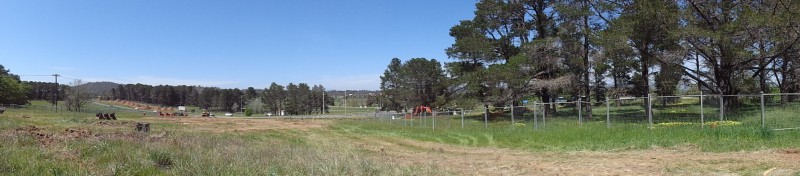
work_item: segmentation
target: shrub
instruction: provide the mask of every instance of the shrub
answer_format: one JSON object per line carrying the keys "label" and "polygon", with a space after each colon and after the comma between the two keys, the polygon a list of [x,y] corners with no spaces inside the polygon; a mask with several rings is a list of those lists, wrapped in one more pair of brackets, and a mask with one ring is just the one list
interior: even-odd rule
{"label": "shrub", "polygon": [[166,152],[158,151],[151,151],[149,157],[154,163],[157,166],[161,168],[169,168],[173,163],[170,153]]}
{"label": "shrub", "polygon": [[244,113],[245,113],[245,116],[249,116],[248,117],[253,115],[253,113],[251,109],[246,109]]}

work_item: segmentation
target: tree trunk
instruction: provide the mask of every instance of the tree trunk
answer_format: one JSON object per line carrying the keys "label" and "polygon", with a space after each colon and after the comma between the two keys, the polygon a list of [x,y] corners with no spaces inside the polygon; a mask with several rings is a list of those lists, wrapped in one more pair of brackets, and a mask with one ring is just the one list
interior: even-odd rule
{"label": "tree trunk", "polygon": [[[723,62],[720,67],[719,71],[716,71],[716,77],[719,84],[719,91],[721,95],[738,95],[739,91],[734,84],[732,77],[735,71],[732,64],[725,62]],[[725,110],[734,110],[738,108],[741,104],[737,97],[733,96],[726,96],[728,97],[723,96],[723,101]]]}
{"label": "tree trunk", "polygon": [[[583,30],[584,36],[583,44],[584,54],[584,77],[585,101],[590,102],[585,105],[587,117],[586,119],[592,119],[592,113],[591,94],[589,74],[590,73],[589,64],[589,37],[588,35],[589,31],[588,15],[584,15],[583,26],[584,24],[584,32]],[[583,1],[585,8],[588,8],[588,1]]]}
{"label": "tree trunk", "polygon": [[[759,86],[761,93],[767,93],[769,92],[768,87],[766,81],[767,77],[766,70],[765,71],[766,67],[765,58],[758,59],[759,61],[759,71],[758,69],[759,75],[758,73],[759,81]],[[760,46],[761,54],[765,53],[764,45],[763,42]]]}
{"label": "tree trunk", "polygon": [[[540,97],[543,103],[552,103],[551,100],[551,96],[548,89],[547,88],[543,88],[540,92]],[[543,109],[543,114],[546,116],[551,116],[551,113],[554,112],[554,108],[550,106],[552,105],[550,104],[544,104]]]}
{"label": "tree trunk", "polygon": [[[649,80],[649,63],[648,65],[649,59],[650,59],[649,54],[644,53],[640,55],[642,56],[642,58],[641,63],[642,61],[642,73],[641,79],[643,79],[642,83],[645,90],[643,95],[641,96],[646,96],[648,97],[650,91]],[[646,115],[650,115],[652,113],[650,108],[652,108],[646,103],[645,103],[644,107]],[[652,99],[648,98],[647,98],[648,103]]]}

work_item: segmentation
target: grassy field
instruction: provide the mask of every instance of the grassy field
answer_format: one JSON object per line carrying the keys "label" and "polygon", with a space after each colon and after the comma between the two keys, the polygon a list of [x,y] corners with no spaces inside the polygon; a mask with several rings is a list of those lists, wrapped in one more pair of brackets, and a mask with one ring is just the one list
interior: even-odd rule
{"label": "grassy field", "polygon": [[[377,112],[375,107],[360,107],[350,106],[346,107],[342,106],[329,106],[329,111],[326,115],[357,115],[362,116],[365,114],[369,114]],[[130,109],[130,107],[126,107],[121,105],[114,105],[114,102],[106,101],[100,101],[94,100],[98,103],[89,103],[90,107],[87,107],[87,109],[103,109],[107,108],[112,107],[123,109]],[[190,112],[193,110],[195,115],[200,114],[202,108],[195,106],[186,106],[187,111]],[[254,109],[254,114],[250,117],[267,117],[266,113],[257,113],[265,110],[260,108],[258,109]],[[44,106],[50,106],[50,104],[43,101],[33,101],[33,105]],[[219,111],[212,111],[210,112],[216,116],[221,117],[227,112]],[[245,117],[240,110],[235,112],[232,112],[233,116],[231,117]],[[152,107],[159,107],[156,105],[149,105]],[[146,111],[149,113],[154,113],[150,111]],[[310,115],[316,115],[315,113]]]}
{"label": "grassy field", "polygon": [[377,112],[375,107],[349,107],[345,108],[344,106],[330,106],[329,109],[329,113],[327,114],[334,114],[332,115],[339,114],[369,114]]}
{"label": "grassy field", "polygon": [[431,119],[419,120],[414,120],[415,126],[411,127],[411,120],[406,120],[406,125],[400,120],[393,121],[372,119],[349,123],[346,130],[354,131],[365,134],[383,136],[395,136],[417,140],[468,146],[512,148],[539,151],[573,151],[588,150],[597,151],[639,149],[647,149],[654,146],[663,147],[670,147],[684,145],[694,145],[703,151],[724,152],[746,150],[757,150],[773,148],[790,148],[800,146],[800,131],[796,130],[778,131],[764,130],[759,127],[738,125],[700,128],[695,126],[661,126],[651,129],[644,125],[619,125],[608,129],[605,122],[588,122],[579,127],[574,120],[552,119],[547,122],[547,127],[541,127],[537,130],[528,125],[508,126],[509,122],[495,121],[489,123],[489,129],[483,128],[483,122],[472,118],[465,119],[466,128],[462,129],[460,119],[437,118],[434,127]]}
{"label": "grassy field", "polygon": [[[118,121],[96,121],[92,113],[64,113],[27,109],[10,109],[0,116],[0,159],[0,175],[215,175],[432,175],[449,174],[428,166],[407,166],[399,167],[389,163],[364,157],[367,153],[355,146],[339,142],[326,140],[308,140],[307,135],[321,133],[316,131],[321,129],[298,130],[294,129],[266,129],[255,131],[239,132],[210,130],[188,127],[183,123],[155,120],[151,117],[121,114]],[[148,133],[142,133],[133,131],[136,122],[151,122],[153,130]],[[238,128],[228,122],[207,123],[214,128]]]}
{"label": "grassy field", "polygon": [[[584,119],[580,123],[575,107],[559,106],[557,113],[543,120],[541,111],[537,112],[535,120],[531,106],[525,114],[515,116],[513,125],[510,112],[489,119],[487,129],[482,111],[472,111],[465,116],[462,130],[461,115],[441,115],[435,118],[429,117],[402,118],[402,115],[382,116],[351,125],[358,128],[351,129],[367,134],[400,136],[417,140],[472,146],[488,146],[543,151],[551,151],[643,149],[651,148],[652,146],[667,147],[682,145],[694,145],[705,151],[724,152],[744,150],[759,150],[773,148],[790,148],[800,146],[800,130],[774,130],[784,128],[800,127],[800,103],[783,105],[769,104],[765,105],[766,128],[761,128],[761,108],[752,104],[746,104],[736,110],[729,110],[720,121],[719,108],[710,103],[703,107],[703,121],[701,117],[699,99],[695,98],[684,98],[677,103],[669,105],[654,105],[653,128],[649,123],[641,101],[614,106],[599,105],[593,108],[593,119]],[[607,112],[611,113],[608,119],[612,122],[607,123]]]}
{"label": "grassy field", "polygon": [[[646,123],[620,122],[607,129],[605,121],[595,118],[580,125],[569,114],[568,108],[535,129],[532,118],[515,119],[521,124],[511,125],[510,119],[501,117],[493,119],[488,123],[490,128],[483,128],[482,115],[478,112],[468,113],[462,130],[460,116],[439,116],[432,118],[409,120],[400,118],[308,119],[174,118],[145,117],[137,113],[120,113],[118,121],[97,121],[93,113],[56,112],[51,110],[37,109],[28,107],[20,109],[10,109],[0,116],[0,175],[558,175],[651,175],[656,174],[679,175],[695,174],[704,175],[736,174],[753,175],[797,175],[800,165],[800,130],[768,130],[760,128],[751,117],[736,118],[741,124],[699,127],[695,125],[660,125],[650,129]],[[770,106],[772,115],[787,118],[790,123],[797,109]],[[133,131],[137,121],[152,124],[152,131],[145,133]],[[90,105],[95,109],[109,108],[103,105]],[[598,107],[595,112],[606,112]]]}

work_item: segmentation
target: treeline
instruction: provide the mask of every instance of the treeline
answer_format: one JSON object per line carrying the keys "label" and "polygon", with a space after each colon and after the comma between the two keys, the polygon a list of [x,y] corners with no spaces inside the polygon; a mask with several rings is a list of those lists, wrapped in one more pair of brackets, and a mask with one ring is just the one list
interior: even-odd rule
{"label": "treeline", "polygon": [[[392,109],[409,105],[434,105],[440,107],[471,107],[464,104],[484,104],[505,105],[518,104],[523,98],[551,102],[560,96],[581,98],[585,101],[601,101],[606,97],[661,95],[676,95],[680,89],[727,95],[769,93],[773,92],[792,93],[800,92],[800,9],[800,3],[793,1],[766,0],[762,1],[626,0],[595,1],[589,0],[554,1],[481,0],[477,2],[473,19],[461,21],[450,29],[450,34],[456,41],[444,51],[457,62],[442,63],[445,79],[429,86],[434,77],[415,75],[417,71],[402,71],[411,68],[415,59],[402,63],[392,60],[382,78],[383,101]],[[743,104],[737,97],[724,97],[724,104],[729,108],[735,109]],[[796,96],[782,96],[781,102],[795,101]],[[555,106],[545,107],[549,113]],[[591,106],[587,106],[585,111],[591,111]]]}
{"label": "treeline", "polygon": [[45,100],[51,103],[54,103],[54,101],[62,101],[66,95],[66,90],[70,87],[61,83],[56,87],[56,83],[46,82],[24,81],[23,80],[23,84],[30,86],[26,95],[27,99],[34,100]]}
{"label": "treeline", "polygon": [[282,112],[288,115],[315,114],[328,113],[329,111],[329,106],[334,106],[334,100],[331,95],[325,93],[325,88],[321,85],[315,85],[312,87],[305,83],[294,84],[290,83],[285,87],[274,82],[264,91],[261,100],[268,112],[278,115]]}
{"label": "treeline", "polygon": [[329,112],[329,106],[335,105],[335,99],[329,94],[325,93],[325,88],[321,85],[310,86],[305,83],[294,84],[290,83],[286,87],[273,82],[266,90],[260,91],[252,87],[242,90],[237,88],[233,89],[224,89],[213,87],[160,85],[156,86],[141,84],[129,84],[119,85],[106,93],[89,90],[82,81],[76,80],[68,85],[61,85],[57,88],[55,83],[21,81],[17,75],[12,74],[0,64],[0,104],[28,104],[30,100],[47,100],[53,104],[53,100],[64,101],[69,110],[80,109],[89,99],[98,98],[108,100],[128,100],[166,106],[195,106],[214,111],[237,112],[246,107],[262,109],[275,115],[290,115],[317,114]]}
{"label": "treeline", "polygon": [[399,59],[393,58],[383,76],[380,77],[381,81],[380,85],[382,92],[379,101],[383,102],[382,110],[392,110],[397,111],[406,110],[418,106],[424,106],[443,107],[447,102],[448,96],[451,91],[447,91],[447,79],[440,63],[434,59],[428,60],[424,58],[414,58],[403,63]]}
{"label": "treeline", "polygon": [[247,102],[251,101],[258,96],[255,89],[252,86],[244,90],[237,89],[223,89],[212,87],[189,86],[183,85],[176,86],[166,85],[160,85],[156,86],[140,84],[127,84],[123,85],[119,85],[111,90],[107,98],[114,100],[118,99],[123,100],[136,101],[167,106],[196,106],[205,109],[216,111],[237,112],[246,106]]}
{"label": "treeline", "polygon": [[325,92],[334,98],[338,105],[352,107],[379,107],[381,103],[377,100],[380,98],[381,90],[330,90]]}
{"label": "treeline", "polygon": [[31,86],[23,83],[18,75],[11,74],[9,69],[5,69],[4,65],[0,65],[0,105],[5,104],[27,104],[28,101],[27,94]]}
{"label": "treeline", "polygon": [[[259,91],[252,87],[242,90],[237,88],[233,89],[224,89],[212,87],[187,86],[183,85],[177,86],[163,85],[155,86],[140,84],[132,84],[120,85],[116,88],[112,89],[107,99],[112,99],[129,100],[168,106],[196,106],[206,109],[215,111],[236,112],[256,101],[261,104],[266,111],[277,115],[283,112],[288,115],[293,115],[319,113],[323,111],[322,95],[325,87],[318,85],[314,85],[313,88],[304,83],[296,84],[290,84],[284,88],[284,87],[273,82],[265,91]],[[333,99],[326,95],[327,100],[324,104],[333,105]],[[324,111],[328,111],[326,105]]]}

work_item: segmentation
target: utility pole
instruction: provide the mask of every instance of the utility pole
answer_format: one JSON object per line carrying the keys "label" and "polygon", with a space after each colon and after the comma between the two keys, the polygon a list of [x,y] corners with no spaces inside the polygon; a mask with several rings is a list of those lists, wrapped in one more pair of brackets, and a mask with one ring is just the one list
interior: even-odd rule
{"label": "utility pole", "polygon": [[346,116],[347,114],[347,90],[345,90],[344,99],[345,100],[343,106],[344,104],[345,114]]}
{"label": "utility pole", "polygon": [[322,107],[321,112],[321,114],[324,114],[325,112],[325,92],[326,91],[322,90],[322,102],[321,109]]}
{"label": "utility pole", "polygon": [[55,78],[55,84],[56,88],[55,91],[54,104],[57,109],[58,103],[59,91],[59,87],[60,87],[57,80],[60,75],[58,74],[53,74],[52,76],[56,77]]}

